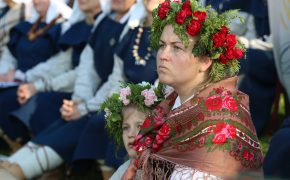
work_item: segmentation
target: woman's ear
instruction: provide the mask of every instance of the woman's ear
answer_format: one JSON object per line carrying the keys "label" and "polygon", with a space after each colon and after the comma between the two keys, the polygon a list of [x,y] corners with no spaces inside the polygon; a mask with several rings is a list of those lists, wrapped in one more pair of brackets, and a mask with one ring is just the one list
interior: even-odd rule
{"label": "woman's ear", "polygon": [[210,57],[206,56],[202,56],[204,57],[200,57],[201,66],[200,67],[200,72],[203,72],[208,71],[211,66],[213,61]]}

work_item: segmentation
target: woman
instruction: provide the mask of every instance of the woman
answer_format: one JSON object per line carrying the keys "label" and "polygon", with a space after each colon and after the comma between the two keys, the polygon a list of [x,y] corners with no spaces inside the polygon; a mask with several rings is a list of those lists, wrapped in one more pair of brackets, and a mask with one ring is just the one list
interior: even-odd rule
{"label": "woman", "polygon": [[9,33],[10,29],[16,25],[18,23],[23,20],[25,20],[26,13],[25,12],[25,7],[24,3],[15,2],[14,0],[1,0],[0,3],[0,49],[0,56],[1,58],[3,48],[4,48],[9,40]]}
{"label": "woman", "polygon": [[238,61],[243,55],[244,48],[228,28],[228,24],[233,17],[233,12],[219,15],[214,11],[207,8],[202,8],[195,0],[191,0],[180,3],[167,1],[161,4],[153,13],[153,21],[151,41],[153,48],[159,47],[157,55],[157,70],[160,82],[173,87],[174,91],[155,110],[156,114],[145,120],[136,138],[134,145],[139,157],[130,166],[125,174],[124,179],[140,176],[144,179],[182,179],[186,178],[193,179],[211,179],[234,178],[241,173],[261,173],[262,155],[259,142],[249,113],[247,96],[236,89],[237,78],[233,75],[239,70]]}
{"label": "woman", "polygon": [[[133,143],[136,136],[145,118],[152,112],[153,108],[159,104],[164,98],[163,87],[161,84],[156,88],[148,83],[143,82],[138,84],[124,83],[122,84],[122,88],[119,93],[115,93],[102,104],[101,110],[106,112],[105,116],[106,120],[106,128],[110,136],[114,139],[115,143],[119,146],[124,146],[127,152],[130,159],[125,163],[121,166],[118,169],[110,179],[114,180],[120,179],[130,163],[131,160],[137,157],[136,151],[133,148]],[[130,92],[130,94],[124,96],[124,92]],[[149,99],[148,97],[152,97]]]}
{"label": "woman", "polygon": [[[0,81],[10,82],[19,79],[20,75],[42,62],[43,62],[54,55],[59,51],[57,44],[61,31],[61,25],[57,22],[61,22],[70,15],[71,11],[63,2],[56,0],[34,0],[33,3],[32,14],[31,18],[27,21],[22,22],[13,27],[10,33],[10,39],[6,47],[0,60]],[[17,109],[19,105],[16,94],[17,86],[15,87],[1,89],[0,96],[0,113],[1,119],[0,123],[2,127],[4,121],[8,121],[8,116],[10,111]]]}

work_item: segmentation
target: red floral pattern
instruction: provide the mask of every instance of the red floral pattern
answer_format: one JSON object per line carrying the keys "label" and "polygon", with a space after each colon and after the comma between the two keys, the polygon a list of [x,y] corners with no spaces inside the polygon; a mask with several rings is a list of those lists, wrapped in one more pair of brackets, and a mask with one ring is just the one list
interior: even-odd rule
{"label": "red floral pattern", "polygon": [[[142,127],[147,127],[146,129],[141,129],[140,133],[135,139],[135,148],[140,156],[147,147],[154,153],[158,152],[162,148],[173,146],[179,151],[192,151],[196,148],[207,148],[209,153],[217,149],[226,150],[246,167],[260,167],[263,156],[257,148],[259,147],[258,140],[253,141],[254,134],[249,136],[244,132],[249,132],[248,127],[242,125],[245,118],[240,118],[240,125],[234,124],[231,119],[214,119],[216,113],[218,113],[219,117],[222,117],[222,113],[227,117],[238,116],[241,110],[239,105],[242,94],[235,94],[222,87],[212,89],[208,97],[204,98],[195,97],[191,102],[198,103],[197,108],[198,110],[194,116],[192,113],[191,120],[184,124],[180,124],[180,117],[178,116],[184,113],[175,113],[178,115],[167,117],[165,116],[171,108],[172,104],[172,101],[167,101],[168,108],[164,108],[163,105],[155,109],[155,116],[150,117],[150,119],[146,121]],[[183,142],[181,137],[187,139],[191,136],[195,138]],[[169,117],[173,117],[179,120],[175,121]],[[152,122],[149,127],[147,126],[148,122]],[[197,128],[199,127],[203,127],[203,129]],[[176,141],[177,137],[180,140]],[[193,134],[190,136],[187,134]]]}
{"label": "red floral pattern", "polygon": [[208,110],[220,110],[222,107],[222,101],[221,97],[217,96],[211,96],[208,98],[207,99],[205,103],[205,107],[206,106]]}

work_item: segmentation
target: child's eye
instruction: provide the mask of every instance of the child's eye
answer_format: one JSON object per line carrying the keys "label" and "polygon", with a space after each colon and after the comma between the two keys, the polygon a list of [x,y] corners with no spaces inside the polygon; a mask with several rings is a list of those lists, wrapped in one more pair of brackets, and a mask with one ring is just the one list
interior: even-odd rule
{"label": "child's eye", "polygon": [[142,124],[140,124],[137,126],[138,130],[142,129],[141,128]]}
{"label": "child's eye", "polygon": [[129,129],[129,127],[125,126],[126,127],[122,127],[122,131],[128,131]]}

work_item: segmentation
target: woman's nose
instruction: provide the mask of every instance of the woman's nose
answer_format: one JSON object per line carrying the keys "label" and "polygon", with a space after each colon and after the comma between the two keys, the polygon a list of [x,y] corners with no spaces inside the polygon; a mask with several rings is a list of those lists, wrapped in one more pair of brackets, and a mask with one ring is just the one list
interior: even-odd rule
{"label": "woman's nose", "polygon": [[169,55],[170,47],[168,46],[164,46],[161,50],[160,48],[158,52],[159,58],[161,61],[168,61],[169,59]]}

